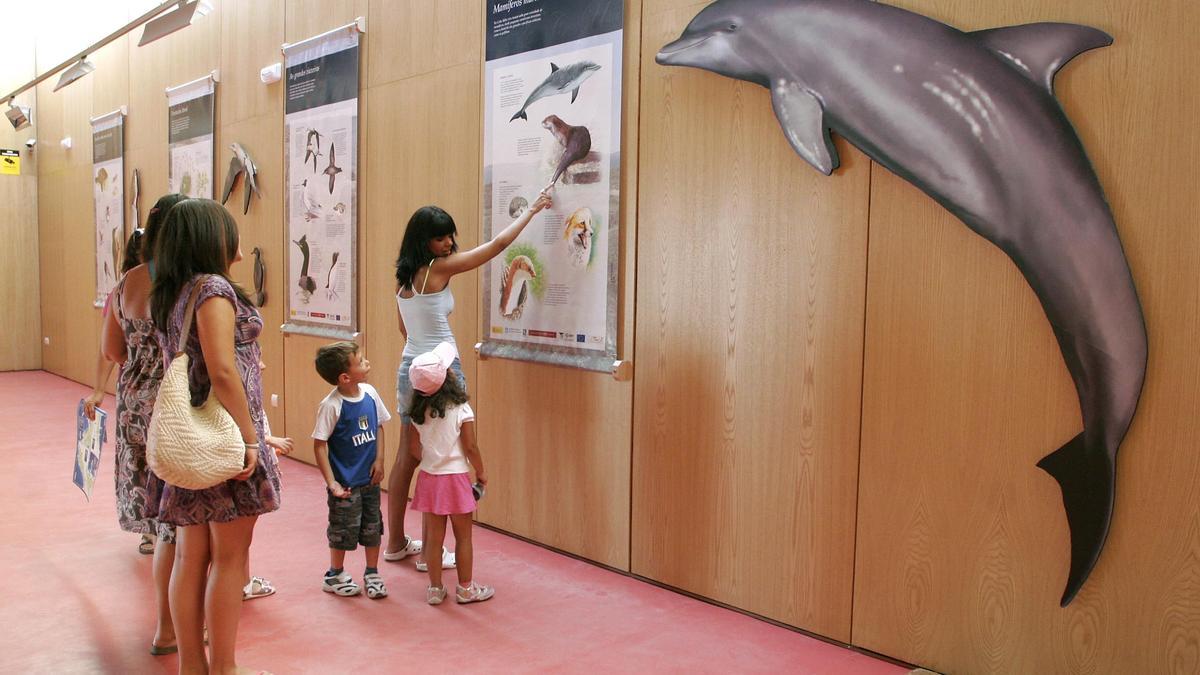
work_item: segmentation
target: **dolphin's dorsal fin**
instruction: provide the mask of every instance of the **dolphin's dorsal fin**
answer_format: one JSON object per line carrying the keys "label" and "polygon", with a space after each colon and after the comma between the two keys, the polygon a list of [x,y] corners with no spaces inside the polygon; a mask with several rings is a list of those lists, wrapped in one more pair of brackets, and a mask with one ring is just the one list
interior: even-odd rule
{"label": "dolphin's dorsal fin", "polygon": [[827,176],[839,166],[839,159],[832,142],[828,128],[823,119],[824,115],[822,103],[812,92],[795,84],[780,80],[771,87],[772,102],[775,114],[789,142],[795,151],[811,165]]}
{"label": "dolphin's dorsal fin", "polygon": [[550,64],[551,69],[551,73],[552,73],[556,72],[559,68],[557,65],[552,62]]}
{"label": "dolphin's dorsal fin", "polygon": [[1053,80],[1058,70],[1069,61],[1082,52],[1112,44],[1112,37],[1097,29],[1075,24],[1061,23],[1034,23],[1022,25],[977,31],[969,33],[989,49],[998,54],[1036,83],[1042,86],[1053,96]]}

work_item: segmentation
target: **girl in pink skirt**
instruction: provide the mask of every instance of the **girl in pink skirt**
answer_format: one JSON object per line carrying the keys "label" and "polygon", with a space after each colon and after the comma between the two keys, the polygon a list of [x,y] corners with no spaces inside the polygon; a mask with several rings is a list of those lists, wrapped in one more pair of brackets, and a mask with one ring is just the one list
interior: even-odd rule
{"label": "girl in pink skirt", "polygon": [[[476,440],[474,414],[468,403],[468,397],[457,377],[446,378],[447,371],[458,355],[454,343],[442,342],[434,350],[415,356],[408,371],[414,394],[408,413],[417,432],[409,434],[409,451],[420,463],[411,508],[424,513],[423,522],[426,537],[424,551],[442,551],[448,515],[456,539],[458,583],[456,597],[459,604],[486,601],[494,595],[494,588],[476,583],[473,578],[472,516],[477,506],[468,472],[474,467],[477,484],[486,486],[487,478]],[[442,565],[427,565],[430,581],[427,591],[427,602],[432,605],[440,604],[448,595],[442,583]]]}

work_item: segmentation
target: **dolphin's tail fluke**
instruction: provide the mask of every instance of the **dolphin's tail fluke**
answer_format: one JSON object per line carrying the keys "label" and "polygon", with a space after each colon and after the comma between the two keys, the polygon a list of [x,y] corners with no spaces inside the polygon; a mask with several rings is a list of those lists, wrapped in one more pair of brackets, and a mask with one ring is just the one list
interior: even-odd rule
{"label": "dolphin's tail fluke", "polygon": [[1114,501],[1115,483],[1115,464],[1103,448],[1087,448],[1082,432],[1057,450],[1038,461],[1037,466],[1051,475],[1060,486],[1069,528],[1071,544],[1070,570],[1060,605],[1064,607],[1071,602],[1095,566],[1109,529]]}
{"label": "dolphin's tail fluke", "polygon": [[519,118],[524,119],[528,121],[527,115],[524,109],[522,109],[515,114],[510,118],[510,122],[515,120]]}

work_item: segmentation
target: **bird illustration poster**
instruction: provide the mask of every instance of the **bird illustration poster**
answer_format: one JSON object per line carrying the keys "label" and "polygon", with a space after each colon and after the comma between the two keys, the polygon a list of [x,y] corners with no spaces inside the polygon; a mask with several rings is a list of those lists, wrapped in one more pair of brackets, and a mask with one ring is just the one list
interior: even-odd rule
{"label": "bird illustration poster", "polygon": [[93,159],[92,183],[96,254],[96,288],[92,303],[96,307],[103,307],[109,294],[115,286],[120,274],[120,264],[125,236],[123,141],[123,127],[124,113],[121,109],[91,119]]}
{"label": "bird illustration poster", "polygon": [[168,177],[169,191],[192,197],[213,199],[214,195],[213,177],[215,170],[214,124],[215,88],[216,82],[211,74],[201,78],[166,90],[168,101],[168,136],[169,172]]}
{"label": "bird illustration poster", "polygon": [[287,320],[284,331],[349,339],[357,331],[356,287],[357,196],[359,49],[359,26],[355,23],[286,47],[285,139],[287,251]]}
{"label": "bird illustration poster", "polygon": [[622,78],[623,4],[620,0],[567,0],[533,6],[515,0],[489,3],[486,33],[483,224],[487,239],[519,217],[544,189],[553,198],[553,206],[537,214],[513,244],[487,266],[484,276],[483,343],[481,350],[485,355],[545,362],[607,372],[616,356],[616,328],[618,285]]}
{"label": "bird illustration poster", "polygon": [[73,483],[82,490],[86,498],[89,502],[98,472],[103,443],[107,440],[106,422],[107,413],[98,407],[94,408],[94,419],[89,419],[85,412],[84,400],[80,400],[77,407],[77,427],[75,453],[72,475]]}

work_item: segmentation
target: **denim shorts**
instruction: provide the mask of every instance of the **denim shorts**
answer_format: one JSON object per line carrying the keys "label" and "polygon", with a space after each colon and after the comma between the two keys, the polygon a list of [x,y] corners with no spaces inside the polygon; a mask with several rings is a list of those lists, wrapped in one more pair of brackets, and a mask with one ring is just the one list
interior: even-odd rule
{"label": "denim shorts", "polygon": [[327,533],[330,548],[339,550],[352,551],[360,544],[366,547],[380,547],[383,530],[379,485],[369,485],[350,489],[350,497],[340,498],[334,497],[332,493],[327,493],[329,513],[329,522]]}
{"label": "denim shorts", "polygon": [[[408,409],[411,403],[412,387],[409,378],[409,369],[414,357],[404,356],[397,372],[397,391],[398,411],[402,426],[411,423],[411,419],[408,414]],[[450,371],[457,375],[465,392],[467,383],[461,367],[461,360],[456,357],[450,366]]]}

